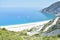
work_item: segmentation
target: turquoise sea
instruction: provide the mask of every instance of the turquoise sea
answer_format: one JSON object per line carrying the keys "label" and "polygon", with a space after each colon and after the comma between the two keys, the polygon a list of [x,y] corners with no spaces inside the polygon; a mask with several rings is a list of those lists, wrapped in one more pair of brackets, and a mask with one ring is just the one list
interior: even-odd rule
{"label": "turquoise sea", "polygon": [[55,18],[54,14],[50,14],[42,13],[39,11],[42,9],[34,8],[0,8],[0,26],[9,25],[18,24],[22,24],[34,22],[38,22],[48,20]]}

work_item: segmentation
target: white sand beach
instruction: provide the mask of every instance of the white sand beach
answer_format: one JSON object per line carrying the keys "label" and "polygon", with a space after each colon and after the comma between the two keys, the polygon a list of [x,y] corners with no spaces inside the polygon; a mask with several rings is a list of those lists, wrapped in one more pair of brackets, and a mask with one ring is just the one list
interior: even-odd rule
{"label": "white sand beach", "polygon": [[37,26],[44,25],[44,24],[49,22],[51,20],[46,20],[48,21],[36,22],[23,24],[11,25],[4,26],[0,26],[0,28],[5,28],[10,31],[15,31],[16,32],[24,30],[30,30],[32,28]]}

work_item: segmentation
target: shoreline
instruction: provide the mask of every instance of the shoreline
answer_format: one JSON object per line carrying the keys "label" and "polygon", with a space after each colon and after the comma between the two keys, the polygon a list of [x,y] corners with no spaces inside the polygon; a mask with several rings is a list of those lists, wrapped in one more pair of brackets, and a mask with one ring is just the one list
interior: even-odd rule
{"label": "shoreline", "polygon": [[44,24],[49,22],[51,20],[45,20],[47,21],[36,22],[23,24],[11,25],[4,26],[0,26],[0,28],[4,28],[10,31],[15,31],[16,32],[25,30],[29,30],[34,27],[41,25],[45,25]]}

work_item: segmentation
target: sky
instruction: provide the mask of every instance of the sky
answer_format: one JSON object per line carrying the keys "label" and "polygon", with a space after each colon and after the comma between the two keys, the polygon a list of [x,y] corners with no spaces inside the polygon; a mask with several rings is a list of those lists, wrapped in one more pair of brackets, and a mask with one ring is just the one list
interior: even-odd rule
{"label": "sky", "polygon": [[60,0],[0,0],[0,7],[40,7],[41,8],[46,7],[50,5],[55,2],[60,1]]}

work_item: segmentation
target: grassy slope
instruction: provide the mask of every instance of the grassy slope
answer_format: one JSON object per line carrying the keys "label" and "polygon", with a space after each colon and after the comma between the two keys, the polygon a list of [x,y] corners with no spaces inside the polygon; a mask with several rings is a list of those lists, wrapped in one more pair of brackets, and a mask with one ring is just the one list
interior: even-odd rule
{"label": "grassy slope", "polygon": [[31,37],[26,35],[26,33],[27,31],[15,32],[11,31],[7,31],[7,30],[3,28],[4,29],[0,29],[0,40],[55,40],[60,39],[60,38],[56,36],[52,37],[41,37],[40,35],[36,35],[32,36]]}

